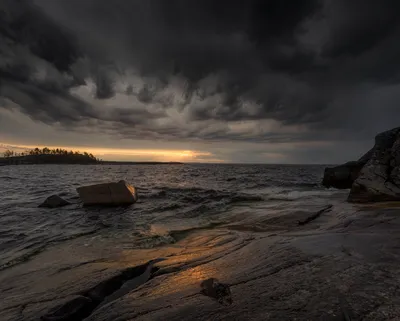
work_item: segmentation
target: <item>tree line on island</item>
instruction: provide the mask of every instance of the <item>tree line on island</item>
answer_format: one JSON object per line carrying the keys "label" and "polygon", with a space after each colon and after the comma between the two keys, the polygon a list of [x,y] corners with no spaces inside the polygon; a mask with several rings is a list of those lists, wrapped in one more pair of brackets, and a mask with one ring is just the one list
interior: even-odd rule
{"label": "tree line on island", "polygon": [[24,164],[49,163],[69,163],[86,164],[97,163],[101,160],[97,158],[92,154],[87,152],[73,151],[60,148],[52,149],[45,147],[43,149],[39,148],[28,150],[22,152],[18,152],[8,149],[3,154],[3,163]]}
{"label": "tree line on island", "polygon": [[155,165],[162,164],[169,164],[173,165],[178,164],[183,164],[180,162],[168,162],[146,161],[105,161],[95,157],[94,155],[85,151],[84,152],[68,150],[60,148],[51,149],[45,146],[43,149],[37,147],[33,149],[20,152],[8,149],[3,152],[3,157],[0,157],[0,165],[38,164],[106,164],[110,165],[117,164]]}

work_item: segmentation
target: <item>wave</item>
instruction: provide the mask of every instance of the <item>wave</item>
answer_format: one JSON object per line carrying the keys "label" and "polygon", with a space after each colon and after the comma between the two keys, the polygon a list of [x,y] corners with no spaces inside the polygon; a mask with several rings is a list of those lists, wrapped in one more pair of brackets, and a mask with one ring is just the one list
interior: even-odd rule
{"label": "wave", "polygon": [[232,203],[241,202],[262,201],[264,200],[261,196],[236,193],[212,189],[206,189],[200,188],[193,187],[189,188],[163,188],[162,190],[142,196],[140,194],[139,197],[144,198],[159,198],[168,197],[182,202],[191,203],[195,203],[197,204],[210,201],[221,201],[226,200]]}
{"label": "wave", "polygon": [[165,187],[155,187],[154,190],[159,190],[167,192],[176,193],[197,192],[215,192],[215,190],[213,189],[207,189],[196,187],[167,187],[163,186]]}
{"label": "wave", "polygon": [[[200,231],[204,230],[208,230],[216,228],[227,223],[223,222],[215,222],[202,226],[198,226],[179,230],[175,230],[160,232],[154,234],[150,231],[144,232],[140,232],[135,236],[137,237],[134,243],[134,248],[149,249],[154,248],[176,243],[187,237],[191,234]],[[132,246],[132,243],[129,244]]]}
{"label": "wave", "polygon": [[7,262],[0,265],[0,271],[2,271],[6,269],[25,262],[29,260],[33,257],[37,255],[43,251],[46,247],[46,245],[42,245],[42,246],[24,254],[17,257]]}
{"label": "wave", "polygon": [[247,186],[247,188],[251,189],[264,188],[272,188],[276,187],[283,188],[292,188],[290,189],[297,188],[308,188],[313,189],[322,187],[321,183],[313,182],[297,182],[277,181],[268,181],[270,182],[256,183],[252,182],[252,184]]}
{"label": "wave", "polygon": [[173,230],[168,233],[169,236],[177,242],[183,239],[189,235],[195,232],[203,230],[207,230],[216,228],[226,223],[224,222],[214,222],[216,223],[211,223],[207,225],[203,226],[190,228],[181,230]]}
{"label": "wave", "polygon": [[153,248],[170,244],[174,244],[176,241],[173,237],[167,234],[168,235],[156,235],[142,239],[142,240],[136,242],[136,247],[138,248],[145,249],[149,249]]}
{"label": "wave", "polygon": [[18,179],[19,181],[19,178],[15,177],[7,176],[0,176],[0,180],[17,180]]}
{"label": "wave", "polygon": [[178,204],[174,203],[176,204],[170,204],[163,206],[157,207],[150,210],[153,212],[162,212],[174,210],[178,209],[182,207],[182,205]]}
{"label": "wave", "polygon": [[308,182],[310,183],[305,182],[302,182],[298,183],[294,183],[293,186],[296,187],[304,187],[315,188],[323,186],[320,184],[322,183]]}
{"label": "wave", "polygon": [[299,191],[295,191],[291,190],[293,191],[285,191],[274,194],[269,197],[268,196],[268,200],[284,201],[293,201],[301,199],[317,197],[324,197],[329,196],[335,194],[335,191],[323,190],[319,190]]}
{"label": "wave", "polygon": [[142,199],[148,199],[163,198],[167,196],[167,192],[164,190],[159,191],[151,193],[145,194],[141,194],[139,189],[139,198]]}

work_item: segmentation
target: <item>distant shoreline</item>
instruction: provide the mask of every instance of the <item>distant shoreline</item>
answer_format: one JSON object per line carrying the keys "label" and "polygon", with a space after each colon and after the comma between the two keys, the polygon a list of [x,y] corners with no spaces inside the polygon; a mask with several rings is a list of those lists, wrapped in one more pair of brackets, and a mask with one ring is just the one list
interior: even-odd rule
{"label": "distant shoreline", "polygon": [[22,156],[4,157],[0,158],[0,166],[15,165],[54,165],[58,164],[85,165],[180,165],[184,163],[179,162],[168,162],[142,161],[138,162],[118,161],[107,161],[97,160],[84,155],[55,155],[45,154],[43,155],[30,155]]}
{"label": "distant shoreline", "polygon": [[7,159],[6,161],[0,157],[0,166],[7,166],[30,165],[182,165],[185,163],[179,162],[155,162],[151,161],[145,162],[129,162],[109,161],[102,161],[91,163],[75,161],[77,162],[18,162],[13,162],[13,160]]}
{"label": "distant shoreline", "polygon": [[144,161],[139,162],[129,161],[101,161],[96,164],[107,165],[181,165],[185,164],[181,162],[164,162]]}

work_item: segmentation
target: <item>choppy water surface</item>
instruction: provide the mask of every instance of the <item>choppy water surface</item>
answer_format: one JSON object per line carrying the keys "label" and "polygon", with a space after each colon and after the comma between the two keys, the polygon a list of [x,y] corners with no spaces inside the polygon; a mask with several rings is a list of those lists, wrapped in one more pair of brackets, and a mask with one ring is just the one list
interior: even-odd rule
{"label": "choppy water surface", "polygon": [[[192,229],[201,228],[210,228],[252,220],[256,221],[261,217],[279,213],[288,213],[298,210],[307,210],[328,204],[342,203],[346,196],[347,191],[326,190],[320,184],[324,166],[243,165],[67,165],[0,166],[0,270],[25,260],[51,245],[81,236],[84,242],[106,242],[110,240],[120,248],[147,248],[174,242]],[[125,180],[138,188],[139,201],[132,206],[120,208],[83,208],[76,193],[76,188],[83,185],[121,180]],[[72,205],[58,209],[37,208],[48,195],[57,194],[70,201]]]}

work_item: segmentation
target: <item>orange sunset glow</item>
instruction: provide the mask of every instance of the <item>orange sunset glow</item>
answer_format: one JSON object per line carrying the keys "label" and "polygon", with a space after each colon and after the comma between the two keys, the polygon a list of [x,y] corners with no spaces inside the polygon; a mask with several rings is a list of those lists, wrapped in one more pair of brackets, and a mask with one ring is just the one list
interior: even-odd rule
{"label": "orange sunset glow", "polygon": [[0,143],[0,153],[7,149],[11,149],[15,151],[19,152],[36,148],[42,148],[47,147],[51,149],[59,148],[76,151],[85,151],[94,154],[95,156],[104,160],[142,161],[185,162],[194,162],[198,161],[205,162],[223,162],[221,160],[214,158],[212,153],[206,151],[167,149],[131,149],[90,147],[78,146],[62,146],[40,145],[25,145]]}

